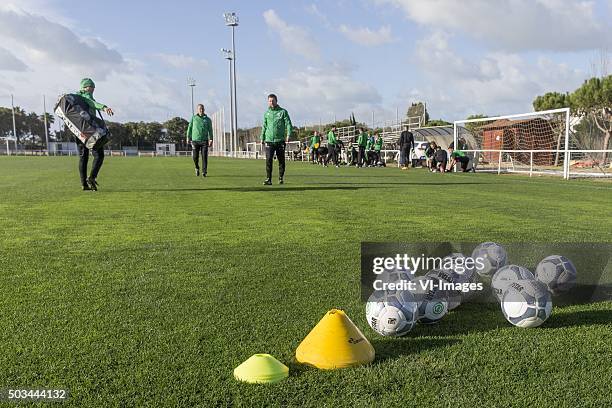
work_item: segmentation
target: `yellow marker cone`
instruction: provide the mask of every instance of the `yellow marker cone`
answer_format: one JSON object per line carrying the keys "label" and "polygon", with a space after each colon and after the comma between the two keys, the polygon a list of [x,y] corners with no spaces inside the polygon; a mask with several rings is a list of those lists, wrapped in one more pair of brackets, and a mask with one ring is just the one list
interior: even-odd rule
{"label": "yellow marker cone", "polygon": [[234,369],[234,376],[237,380],[250,383],[275,383],[280,381],[287,377],[289,371],[288,367],[269,354],[255,354]]}
{"label": "yellow marker cone", "polygon": [[325,315],[300,344],[296,351],[296,358],[298,362],[314,366],[320,369],[332,369],[350,367],[371,363],[375,356],[374,348],[361,332],[342,310],[332,309]]}

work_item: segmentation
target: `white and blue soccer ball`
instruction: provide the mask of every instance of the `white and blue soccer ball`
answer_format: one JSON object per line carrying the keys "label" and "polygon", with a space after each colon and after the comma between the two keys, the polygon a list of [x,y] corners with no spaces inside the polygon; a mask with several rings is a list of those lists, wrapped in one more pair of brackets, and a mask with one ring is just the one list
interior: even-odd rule
{"label": "white and blue soccer ball", "polygon": [[[457,276],[454,272],[441,269],[435,269],[428,272],[425,276],[434,278],[440,280],[441,282],[454,283],[458,280]],[[447,303],[447,308],[449,311],[455,309],[461,304],[462,300],[462,295],[460,291],[454,290],[443,290]]]}
{"label": "white and blue soccer ball", "polygon": [[558,295],[567,292],[575,286],[577,277],[577,272],[575,267],[569,259],[560,255],[552,255],[543,259],[537,266],[535,272],[535,278],[546,285],[549,291],[554,295]]}
{"label": "white and blue soccer ball", "polygon": [[545,284],[534,279],[532,280],[519,280],[512,282],[504,292],[502,297],[501,306],[503,314],[508,321],[515,326],[526,328],[537,327],[543,324],[549,317],[552,311],[552,302],[551,295]]}
{"label": "white and blue soccer ball", "polygon": [[366,305],[366,319],[371,328],[378,333],[384,336],[391,336],[396,337],[403,336],[410,332],[416,324],[418,317],[418,305],[412,293],[406,290],[398,291],[388,291],[375,291],[369,298]]}
{"label": "white and blue soccer ball", "polygon": [[[442,259],[442,269],[446,272],[452,272],[455,282],[463,284],[466,283],[478,283],[478,275],[476,272],[474,265],[470,265],[466,266],[466,261],[467,257],[462,253],[453,253]],[[474,295],[476,291],[467,291],[465,292],[461,292],[462,299],[464,300],[468,299]]]}
{"label": "white and blue soccer ball", "polygon": [[478,265],[476,268],[477,273],[482,276],[491,277],[498,269],[507,264],[507,253],[503,246],[493,242],[486,242],[480,244],[473,250],[472,255],[473,259],[481,258],[483,265],[481,269]]}
{"label": "white and blue soccer ball", "polygon": [[507,265],[500,268],[492,277],[491,284],[493,291],[499,302],[501,299],[504,292],[512,282],[520,280],[531,280],[535,279],[534,274],[526,268],[518,265]]}
{"label": "white and blue soccer ball", "polygon": [[411,291],[418,305],[418,323],[433,324],[439,322],[445,316],[448,311],[448,304],[445,292],[439,288],[439,280],[433,277],[427,276],[419,276],[412,280],[415,289]]}

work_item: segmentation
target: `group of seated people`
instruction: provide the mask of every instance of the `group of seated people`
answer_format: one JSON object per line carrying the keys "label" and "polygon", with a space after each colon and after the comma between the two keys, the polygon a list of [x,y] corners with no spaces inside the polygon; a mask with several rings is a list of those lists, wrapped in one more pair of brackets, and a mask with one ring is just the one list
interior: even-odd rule
{"label": "group of seated people", "polygon": [[316,131],[305,146],[304,153],[308,155],[311,163],[326,166],[331,162],[337,167],[341,165],[361,167],[384,167],[385,163],[381,154],[383,146],[383,141],[382,137],[379,133],[374,136],[362,129],[357,129],[357,135],[349,140],[346,145],[342,140],[338,139],[336,133],[337,129],[334,127],[327,133],[327,145],[323,146],[320,133]]}
{"label": "group of seated people", "polygon": [[448,153],[433,141],[431,141],[425,151],[427,167],[433,172],[439,171],[439,172],[444,173],[453,169],[456,164],[460,165],[462,172],[468,172],[470,171],[475,172],[475,168],[472,162],[472,167],[468,167],[470,163],[470,157],[464,152],[458,149],[454,149],[454,145],[452,142],[448,149]]}

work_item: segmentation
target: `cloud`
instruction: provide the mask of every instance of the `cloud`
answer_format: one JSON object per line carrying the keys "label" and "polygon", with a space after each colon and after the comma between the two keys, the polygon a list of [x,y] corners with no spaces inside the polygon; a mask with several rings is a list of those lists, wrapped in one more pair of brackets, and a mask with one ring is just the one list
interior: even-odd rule
{"label": "cloud", "polygon": [[104,77],[124,62],[122,55],[117,51],[110,48],[100,40],[96,38],[81,38],[66,26],[50,21],[42,16],[29,13],[25,11],[8,8],[0,8],[0,38],[5,43],[16,43],[25,48],[31,57],[41,62],[52,62],[84,68],[100,77]]}
{"label": "cloud", "polygon": [[155,53],[153,57],[169,66],[179,69],[186,69],[205,70],[209,68],[209,62],[204,59],[198,59],[191,56],[187,56],[182,54],[175,54]]}
{"label": "cloud", "polygon": [[24,71],[27,69],[27,65],[8,50],[0,46],[0,71]]}
{"label": "cloud", "polygon": [[394,40],[389,26],[384,26],[375,31],[367,27],[354,29],[342,24],[338,30],[347,37],[351,41],[361,45],[370,46],[376,46],[393,42]]}
{"label": "cloud", "polygon": [[280,16],[273,10],[271,9],[264,12],[263,16],[267,26],[278,34],[280,38],[282,47],[286,50],[292,53],[303,57],[310,60],[318,60],[320,57],[320,51],[318,45],[311,37],[308,31],[298,26],[294,26],[290,25],[280,18]]}
{"label": "cloud", "polygon": [[417,0],[373,0],[380,5],[391,4],[403,10],[408,19],[435,30],[442,29],[461,33],[479,40],[493,49],[509,51],[534,50],[573,51],[602,48],[612,46],[611,24],[596,12],[594,2],[579,0],[521,0],[503,1],[469,0],[460,1],[450,0],[421,1]]}

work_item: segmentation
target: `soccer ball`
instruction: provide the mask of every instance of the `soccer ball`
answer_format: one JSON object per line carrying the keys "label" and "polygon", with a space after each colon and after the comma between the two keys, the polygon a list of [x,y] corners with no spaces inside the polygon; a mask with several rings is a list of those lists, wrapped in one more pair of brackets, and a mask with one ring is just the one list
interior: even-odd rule
{"label": "soccer ball", "polygon": [[[424,276],[435,278],[439,280],[444,282],[453,283],[457,282],[458,277],[455,273],[451,271],[447,271],[439,269],[435,269],[429,272]],[[452,290],[444,290],[444,295],[447,301],[447,307],[449,311],[455,309],[461,304],[462,300],[462,296],[460,291]]]}
{"label": "soccer ball", "polygon": [[[466,256],[461,253],[453,253],[442,259],[442,269],[446,272],[452,272],[454,276],[454,282],[461,283],[478,283],[478,275],[473,266],[467,267],[466,264]],[[461,292],[462,299],[464,300],[468,299],[474,295],[475,291],[468,291],[466,292]]]}
{"label": "soccer ball", "polygon": [[576,283],[577,273],[576,269],[572,262],[566,257],[558,255],[552,255],[545,258],[537,265],[535,273],[535,278],[545,284],[553,295],[558,295],[567,291],[574,287]]}
{"label": "soccer ball", "polygon": [[507,263],[507,254],[505,249],[499,244],[492,242],[486,242],[477,246],[472,253],[472,258],[476,259],[481,258],[485,268],[480,269],[477,265],[476,270],[479,275],[484,276],[491,277],[496,271]]}
{"label": "soccer ball", "polygon": [[533,273],[526,268],[516,265],[506,265],[499,269],[492,277],[491,284],[493,291],[498,300],[501,301],[503,293],[513,281],[522,280],[530,280],[535,279]]}
{"label": "soccer ball", "polygon": [[547,289],[546,285],[536,280],[518,280],[511,283],[503,293],[501,305],[502,311],[506,319],[513,325],[524,328],[537,327],[544,323],[550,315],[552,310],[552,302],[551,295]]}
{"label": "soccer ball", "polygon": [[419,276],[414,279],[415,288],[412,292],[418,304],[418,322],[426,324],[433,324],[438,322],[448,312],[448,304],[444,292],[438,288],[439,280],[429,276]]}
{"label": "soccer ball", "polygon": [[375,291],[368,300],[366,306],[366,319],[371,328],[378,333],[384,336],[392,336],[396,337],[403,336],[410,332],[415,325],[417,320],[417,313],[418,305],[413,295],[407,290],[401,291]]}

